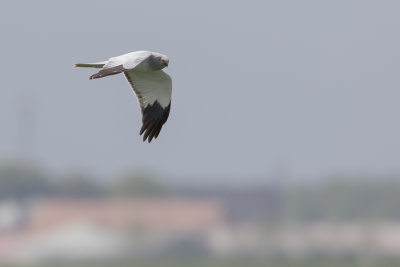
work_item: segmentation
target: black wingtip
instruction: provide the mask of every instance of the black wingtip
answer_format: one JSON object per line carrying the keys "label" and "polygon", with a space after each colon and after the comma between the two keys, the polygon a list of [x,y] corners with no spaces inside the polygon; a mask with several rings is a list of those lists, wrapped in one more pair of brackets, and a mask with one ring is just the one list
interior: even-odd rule
{"label": "black wingtip", "polygon": [[171,102],[167,107],[163,108],[156,100],[152,105],[148,105],[148,106],[142,109],[143,118],[142,119],[143,124],[140,131],[140,135],[144,134],[143,137],[143,142],[148,141],[148,143],[157,138],[161,130],[163,125],[167,120],[170,112],[170,108]]}

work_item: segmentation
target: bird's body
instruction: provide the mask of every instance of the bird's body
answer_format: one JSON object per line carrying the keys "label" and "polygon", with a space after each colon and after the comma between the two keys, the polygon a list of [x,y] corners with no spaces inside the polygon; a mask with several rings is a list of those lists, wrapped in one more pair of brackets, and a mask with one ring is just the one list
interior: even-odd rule
{"label": "bird's body", "polygon": [[147,139],[149,143],[153,138],[157,138],[163,125],[167,120],[169,115],[171,102],[172,86],[172,81],[169,75],[162,70],[168,65],[169,61],[168,57],[159,53],[147,51],[137,51],[114,57],[106,61],[91,63],[79,63],[74,65],[77,67],[100,68],[100,71],[90,76],[90,79],[96,79],[115,74],[124,73],[128,81],[136,95],[142,112],[142,119],[143,125],[140,131],[140,135],[144,133],[143,142]]}

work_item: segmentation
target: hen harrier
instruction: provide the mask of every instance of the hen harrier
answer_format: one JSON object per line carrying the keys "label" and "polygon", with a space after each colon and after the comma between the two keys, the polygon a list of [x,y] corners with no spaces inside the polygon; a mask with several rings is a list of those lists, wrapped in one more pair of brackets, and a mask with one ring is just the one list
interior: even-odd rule
{"label": "hen harrier", "polygon": [[79,63],[74,65],[77,67],[102,68],[99,72],[90,76],[90,79],[95,79],[117,74],[123,72],[136,95],[142,112],[142,127],[140,131],[141,136],[144,132],[143,141],[148,140],[149,144],[153,138],[157,138],[163,125],[167,120],[170,112],[172,88],[172,81],[169,75],[162,70],[169,64],[169,60],[167,56],[159,53],[147,51],[136,51],[119,56],[110,58],[109,60],[95,63]]}

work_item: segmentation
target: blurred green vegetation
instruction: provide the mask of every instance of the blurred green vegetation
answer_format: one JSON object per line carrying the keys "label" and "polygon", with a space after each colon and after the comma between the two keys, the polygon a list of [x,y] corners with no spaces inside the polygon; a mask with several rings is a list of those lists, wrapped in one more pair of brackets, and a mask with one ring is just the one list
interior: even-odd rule
{"label": "blurred green vegetation", "polygon": [[149,196],[153,196],[166,195],[167,191],[166,187],[160,182],[156,180],[155,175],[145,171],[141,170],[140,171],[130,172],[125,173],[118,179],[110,185],[107,191],[110,195],[115,196],[142,196],[144,195]]}
{"label": "blurred green vegetation", "polygon": [[53,184],[49,182],[48,178],[40,168],[28,164],[22,163],[8,163],[0,166],[0,198],[9,198],[11,197],[16,198],[34,195],[44,195],[51,194],[55,189]]}
{"label": "blurred green vegetation", "polygon": [[313,220],[324,220],[347,219],[345,220],[360,219],[365,220],[377,218],[382,219],[400,219],[400,211],[399,207],[400,199],[400,180],[396,178],[377,177],[373,178],[369,177],[365,178],[361,177],[357,178],[336,177],[325,182],[321,182],[310,185],[299,185],[289,188],[285,191],[283,212],[288,219]]}
{"label": "blurred green vegetation", "polygon": [[[250,186],[239,188],[240,194],[236,194],[239,189],[227,187],[219,189],[213,188],[214,193],[207,192],[207,187],[202,189],[198,186],[195,187],[205,192],[202,196],[217,197],[227,196],[225,200],[233,202],[236,209],[250,201],[242,210],[248,211],[251,206],[259,215],[267,220],[280,219],[312,221],[319,220],[364,220],[383,219],[396,220],[400,219],[400,211],[398,207],[400,202],[400,176],[392,176],[366,175],[357,177],[353,175],[343,175],[338,177],[322,178],[315,182],[296,184],[288,184],[271,187]],[[174,194],[190,194],[190,188],[185,192],[176,191],[171,185],[167,186],[152,173],[141,170],[132,171],[102,182],[96,177],[83,173],[70,173],[61,175],[49,173],[39,167],[19,162],[0,165],[0,199],[15,198],[27,198],[42,196],[90,197],[125,197],[148,196],[162,196]],[[272,205],[273,214],[267,211],[267,205]],[[257,197],[255,196],[271,196],[272,198]]]}
{"label": "blurred green vegetation", "polygon": [[0,165],[0,199],[13,198],[27,198],[41,196],[94,197],[119,196],[128,197],[126,196],[162,195],[166,193],[165,186],[154,178],[156,176],[144,171],[136,171],[128,172],[118,177],[111,179],[112,183],[100,183],[99,180],[89,174],[76,172],[59,175],[49,173],[36,166],[27,163],[15,162]]}

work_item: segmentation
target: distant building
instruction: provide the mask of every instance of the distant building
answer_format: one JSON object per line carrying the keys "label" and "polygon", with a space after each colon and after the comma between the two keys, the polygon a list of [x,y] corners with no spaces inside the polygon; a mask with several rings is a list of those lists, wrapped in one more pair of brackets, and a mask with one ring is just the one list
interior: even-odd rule
{"label": "distant building", "polygon": [[162,198],[108,199],[53,199],[40,200],[32,212],[30,220],[30,227],[38,230],[51,228],[67,222],[84,220],[93,222],[111,229],[131,229],[138,227],[151,231],[181,232],[192,231],[203,231],[220,222],[224,219],[224,212],[222,207],[217,201],[185,198]]}
{"label": "distant building", "polygon": [[23,203],[10,199],[0,201],[0,233],[5,231],[9,231],[14,230],[20,227],[25,223],[28,211],[27,207]]}
{"label": "distant building", "polygon": [[72,199],[52,198],[37,201],[30,212],[30,217],[22,229],[17,230],[0,235],[0,261],[25,261],[72,260],[109,259],[117,257],[144,257],[166,253],[173,253],[180,249],[187,250],[191,247],[195,250],[204,245],[202,241],[206,241],[209,234],[226,220],[223,208],[218,201],[183,198],[102,199]]}
{"label": "distant building", "polygon": [[[9,202],[0,205],[0,220],[3,227],[0,233],[0,263],[37,263],[49,261],[116,260],[133,258],[178,257],[197,257],[254,258],[258,259],[275,257],[284,258],[335,257],[368,258],[400,258],[400,221],[393,220],[381,221],[351,221],[341,220],[309,221],[305,222],[292,220],[269,221],[258,215],[251,208],[254,204],[262,211],[262,204],[269,201],[261,191],[252,198],[248,193],[227,194],[215,199],[216,194],[173,197],[143,198],[98,199],[48,198],[36,201],[28,209],[19,203]],[[264,210],[275,215],[273,205]],[[238,203],[239,207],[235,207],[233,203]]]}

